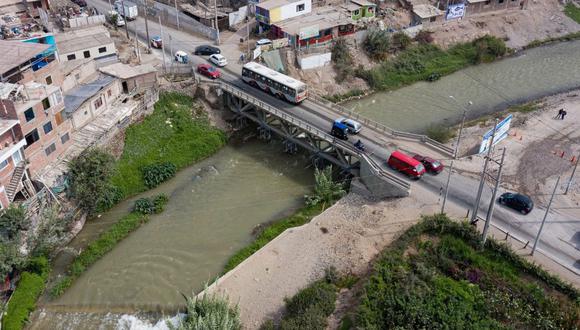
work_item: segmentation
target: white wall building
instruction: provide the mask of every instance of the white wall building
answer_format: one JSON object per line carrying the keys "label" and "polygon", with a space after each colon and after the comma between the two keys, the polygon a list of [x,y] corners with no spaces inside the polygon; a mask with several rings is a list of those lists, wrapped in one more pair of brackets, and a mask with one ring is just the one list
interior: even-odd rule
{"label": "white wall building", "polygon": [[84,29],[75,30],[55,35],[59,59],[62,62],[86,58],[90,58],[99,61],[117,60],[117,51],[113,41],[110,37],[108,30],[103,26],[97,26]]}

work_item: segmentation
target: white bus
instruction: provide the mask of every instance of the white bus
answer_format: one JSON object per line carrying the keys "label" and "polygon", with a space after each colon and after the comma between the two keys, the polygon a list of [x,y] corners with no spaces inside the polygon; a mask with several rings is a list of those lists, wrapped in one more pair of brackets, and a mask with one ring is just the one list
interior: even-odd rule
{"label": "white bus", "polygon": [[280,98],[296,104],[301,102],[307,98],[307,85],[291,77],[285,75],[260,64],[253,62],[249,62],[243,66],[242,74],[242,78],[245,82],[257,87]]}

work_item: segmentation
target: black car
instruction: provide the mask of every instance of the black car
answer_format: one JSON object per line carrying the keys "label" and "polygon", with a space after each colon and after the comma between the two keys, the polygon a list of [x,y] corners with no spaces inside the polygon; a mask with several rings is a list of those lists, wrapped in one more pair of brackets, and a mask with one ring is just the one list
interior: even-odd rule
{"label": "black car", "polygon": [[221,52],[221,50],[219,48],[208,45],[202,45],[195,48],[194,55],[207,55],[220,54]]}
{"label": "black car", "polygon": [[522,194],[516,193],[503,193],[499,199],[499,203],[506,206],[518,211],[525,215],[532,211],[534,204],[530,197]]}
{"label": "black car", "polygon": [[335,122],[331,130],[330,134],[333,136],[338,138],[342,140],[348,140],[348,127],[345,125],[339,122]]}

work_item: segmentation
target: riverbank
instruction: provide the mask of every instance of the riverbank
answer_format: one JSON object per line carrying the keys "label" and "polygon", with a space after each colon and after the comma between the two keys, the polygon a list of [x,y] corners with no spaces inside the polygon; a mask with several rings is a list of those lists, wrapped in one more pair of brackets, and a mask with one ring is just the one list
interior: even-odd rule
{"label": "riverbank", "polygon": [[[119,194],[112,202],[105,206],[109,208],[120,201],[138,193],[148,190],[144,180],[142,170],[145,166],[155,164],[162,161],[171,163],[178,169],[182,168],[209,156],[219,150],[226,142],[225,134],[221,131],[211,127],[201,105],[195,103],[192,98],[176,93],[167,92],[161,95],[152,114],[136,124],[131,125],[125,132],[123,153],[115,165],[116,171],[109,181]],[[99,258],[112,249],[114,245],[125,237],[148,219],[145,215],[131,213],[114,224],[99,236],[94,242],[87,245],[88,249],[71,261],[65,276],[52,278],[48,286],[53,297],[60,296],[82,272]]]}

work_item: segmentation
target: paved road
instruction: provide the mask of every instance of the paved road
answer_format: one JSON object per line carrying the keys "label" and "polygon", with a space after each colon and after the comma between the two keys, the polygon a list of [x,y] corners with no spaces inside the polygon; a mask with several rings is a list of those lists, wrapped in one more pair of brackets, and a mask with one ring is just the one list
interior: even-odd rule
{"label": "paved road", "polygon": [[[297,106],[289,104],[262,92],[242,82],[240,78],[241,64],[237,63],[240,52],[238,48],[239,35],[232,35],[229,40],[222,39],[221,52],[229,61],[228,66],[222,70],[222,79],[277,108],[295,116],[324,131],[328,131],[333,120],[340,115],[327,108],[308,100]],[[544,228],[541,243],[538,250],[580,276],[580,222],[578,209],[555,208],[548,216],[549,221]],[[492,223],[498,228],[523,241],[528,241],[532,244],[545,211],[544,205],[537,205],[531,213],[525,216],[497,204]],[[191,54],[190,58],[192,65],[207,63],[207,58],[191,55],[196,46],[210,43],[203,38],[165,27],[161,30],[157,22],[149,22],[149,36],[161,35],[166,47],[166,59],[168,66],[172,58],[171,51],[183,50]],[[358,137],[365,143],[368,152],[372,154],[374,159],[379,160],[384,166],[384,161],[395,148],[401,148],[410,152],[428,153],[432,154],[435,152],[415,143],[405,143],[401,141],[389,141],[372,130],[364,129]],[[478,181],[472,178],[454,173],[452,180],[452,186],[449,193],[449,204],[466,211],[474,205]],[[439,200],[440,189],[444,187],[448,171],[436,176],[427,175],[418,182],[413,183],[412,190],[414,194],[424,194],[426,202],[435,202]],[[146,37],[144,20],[140,17],[136,20],[128,23],[129,30],[134,34],[136,28],[139,39],[146,43]],[[480,217],[484,218],[491,196],[491,188],[488,184],[484,190],[480,207]],[[108,3],[100,0],[88,0],[89,4],[104,12],[108,10]],[[158,57],[162,58],[161,50],[152,50]]]}

